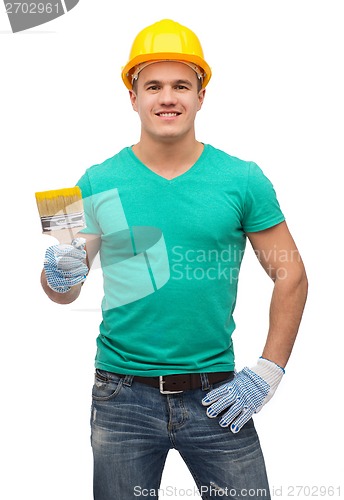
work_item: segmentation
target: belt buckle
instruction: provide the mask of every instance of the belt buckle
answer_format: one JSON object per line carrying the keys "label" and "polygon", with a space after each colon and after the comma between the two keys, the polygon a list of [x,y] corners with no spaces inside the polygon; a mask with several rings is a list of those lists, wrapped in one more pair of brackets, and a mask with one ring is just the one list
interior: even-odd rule
{"label": "belt buckle", "polygon": [[163,385],[166,382],[163,380],[164,376],[159,376],[159,390],[161,394],[172,394],[181,393],[185,391],[170,391],[164,390]]}

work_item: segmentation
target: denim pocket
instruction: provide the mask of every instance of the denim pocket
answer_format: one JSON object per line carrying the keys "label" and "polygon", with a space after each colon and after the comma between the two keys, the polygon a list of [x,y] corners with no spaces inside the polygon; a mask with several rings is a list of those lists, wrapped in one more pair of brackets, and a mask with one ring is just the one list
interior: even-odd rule
{"label": "denim pocket", "polygon": [[97,369],[95,373],[94,384],[92,390],[92,396],[93,400],[98,401],[107,401],[116,397],[119,393],[122,387],[123,383],[123,378],[111,375],[111,376],[106,372],[102,370]]}

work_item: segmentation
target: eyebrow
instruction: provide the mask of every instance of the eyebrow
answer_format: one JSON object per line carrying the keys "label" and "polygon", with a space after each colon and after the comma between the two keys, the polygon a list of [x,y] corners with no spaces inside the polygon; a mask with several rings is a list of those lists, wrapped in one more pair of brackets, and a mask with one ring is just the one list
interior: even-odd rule
{"label": "eyebrow", "polygon": [[[183,85],[192,86],[192,82],[188,81],[190,80],[179,79],[171,82],[174,85]],[[151,85],[162,85],[163,82],[159,80],[151,80],[144,83],[144,87],[147,87]]]}

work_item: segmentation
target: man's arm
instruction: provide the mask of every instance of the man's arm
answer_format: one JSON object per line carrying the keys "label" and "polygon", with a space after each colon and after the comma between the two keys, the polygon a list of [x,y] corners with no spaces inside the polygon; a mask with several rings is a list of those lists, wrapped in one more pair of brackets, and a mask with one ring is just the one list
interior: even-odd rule
{"label": "man's arm", "polygon": [[288,361],[297,335],[306,300],[308,283],[303,263],[294,241],[284,221],[274,227],[247,235],[262,266],[275,283],[271,301],[270,312],[270,321],[267,339],[262,355],[255,366],[250,368],[246,367],[238,373],[232,381],[212,390],[203,398],[202,403],[208,407],[207,414],[210,418],[214,418],[221,414],[219,424],[223,427],[230,426],[230,430],[234,433],[239,432],[243,425],[269,401],[274,394],[283,376],[284,368]]}
{"label": "man's arm", "polygon": [[[69,291],[65,293],[59,293],[51,289],[48,285],[44,269],[43,269],[41,273],[41,284],[44,291],[49,298],[53,301],[60,304],[67,304],[71,303],[77,299],[80,294],[82,283],[76,285],[71,287]],[[89,270],[91,267],[94,259],[99,250],[100,246],[100,237],[97,235],[80,234],[75,237],[82,237],[86,239],[86,244],[85,248],[86,252],[86,264]]]}
{"label": "man's arm", "polygon": [[274,362],[280,366],[285,367],[289,358],[298,332],[307,296],[308,282],[303,262],[285,221],[273,227],[259,232],[247,234],[258,259],[265,270],[275,283],[271,301],[269,328],[267,339],[262,355],[262,357]]}

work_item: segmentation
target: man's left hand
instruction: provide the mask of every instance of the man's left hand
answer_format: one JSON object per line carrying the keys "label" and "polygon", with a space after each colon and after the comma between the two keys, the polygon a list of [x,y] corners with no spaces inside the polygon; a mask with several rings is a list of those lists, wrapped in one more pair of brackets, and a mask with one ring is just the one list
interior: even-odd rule
{"label": "man's left hand", "polygon": [[230,428],[233,433],[239,432],[242,427],[249,421],[253,414],[258,412],[272,397],[284,374],[284,369],[273,362],[260,357],[255,367],[251,368],[246,367],[236,375],[232,381],[210,391],[202,401],[203,405],[208,406],[207,415],[211,418],[217,417],[224,410],[228,409],[219,420],[219,424],[223,427],[227,427],[231,424]]}

